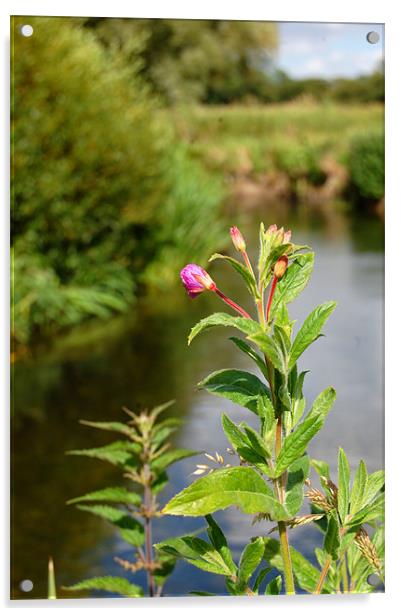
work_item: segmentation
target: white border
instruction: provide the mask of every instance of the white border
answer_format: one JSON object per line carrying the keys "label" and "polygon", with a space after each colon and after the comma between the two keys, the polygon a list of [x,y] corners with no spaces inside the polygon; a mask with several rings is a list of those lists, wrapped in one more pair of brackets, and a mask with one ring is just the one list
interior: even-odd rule
{"label": "white border", "polygon": [[[397,3],[392,0],[337,0],[330,4],[315,0],[281,0],[277,3],[249,0],[234,6],[232,1],[204,0],[198,4],[173,0],[149,0],[143,2],[115,0],[111,2],[83,0],[3,0],[0,7],[0,23],[3,76],[2,82],[1,115],[3,141],[0,167],[3,179],[2,246],[0,267],[2,290],[1,314],[2,340],[7,340],[9,312],[8,305],[8,251],[9,155],[8,140],[9,128],[8,67],[9,15],[59,15],[192,18],[220,18],[280,21],[309,21],[385,23],[386,31],[386,242],[386,411],[386,469],[387,485],[386,508],[387,525],[386,538],[386,593],[367,596],[339,596],[315,597],[305,596],[252,599],[252,610],[256,615],[268,612],[303,615],[325,612],[330,615],[342,609],[366,616],[396,605],[400,588],[397,554],[401,552],[399,525],[398,520],[401,503],[398,495],[400,482],[397,457],[399,451],[400,417],[401,411],[398,392],[399,334],[398,322],[400,310],[399,297],[400,277],[397,259],[400,255],[401,206],[399,161],[401,93],[399,82],[400,54],[400,21],[397,17]],[[34,601],[30,602],[8,601],[9,555],[7,549],[2,551],[3,557],[0,570],[1,600],[4,607],[16,610],[29,609],[36,610],[61,608],[83,612],[101,609],[129,609],[139,613],[162,610],[165,615],[190,610],[193,614],[228,609],[235,614],[249,605],[249,598],[218,598],[214,599],[164,598],[160,600],[86,600]],[[9,422],[8,348],[6,343],[0,380],[3,397],[2,462],[4,466],[2,492],[3,507],[1,513],[2,545],[9,545],[8,478]]]}

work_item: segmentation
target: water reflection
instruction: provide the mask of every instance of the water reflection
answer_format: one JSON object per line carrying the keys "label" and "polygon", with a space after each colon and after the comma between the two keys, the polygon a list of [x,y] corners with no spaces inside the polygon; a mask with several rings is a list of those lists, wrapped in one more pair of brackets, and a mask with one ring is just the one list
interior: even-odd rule
{"label": "water reflection", "polygon": [[[196,383],[213,370],[229,367],[251,367],[230,341],[224,329],[203,335],[188,349],[186,339],[190,327],[204,315],[222,308],[214,296],[205,294],[191,303],[180,287],[161,300],[148,298],[140,303],[135,314],[108,324],[85,326],[50,349],[41,350],[30,360],[16,364],[13,375],[12,506],[12,593],[15,598],[45,597],[47,557],[51,554],[55,560],[58,586],[67,585],[89,576],[123,573],[113,561],[113,555],[129,556],[129,549],[106,523],[66,505],[68,499],[119,480],[118,471],[103,463],[64,456],[67,449],[102,445],[109,436],[79,425],[78,419],[120,419],[121,406],[151,405],[174,398],[177,402],[170,412],[185,418],[186,423],[177,435],[175,445],[224,452],[228,444],[220,427],[220,412],[225,411],[236,421],[255,422],[246,410],[196,390]],[[309,403],[325,386],[334,385],[338,394],[336,405],[320,437],[310,448],[310,454],[335,464],[339,443],[343,446],[354,469],[362,455],[366,460],[369,472],[383,466],[383,228],[377,221],[353,220],[332,211],[325,219],[299,216],[288,221],[279,213],[257,212],[240,223],[250,245],[257,240],[257,225],[260,218],[292,226],[297,242],[312,245],[317,254],[316,266],[308,291],[291,306],[291,315],[301,321],[317,303],[332,299],[338,300],[338,306],[325,329],[326,336],[310,348],[302,358],[301,368],[310,370],[305,382],[305,392]],[[180,563],[167,585],[165,594],[177,595],[198,589],[224,594],[224,580]],[[231,508],[215,516],[226,531],[237,558],[250,537],[261,531],[250,524],[251,519]],[[203,527],[203,519],[165,517],[155,529],[155,541]],[[197,458],[178,463],[170,472],[172,482],[161,496],[164,502],[189,482]],[[212,269],[224,290],[242,303],[247,302],[240,282],[225,264],[214,264]],[[310,527],[292,531],[292,542],[312,559],[311,542],[321,535]],[[29,595],[19,590],[21,579],[31,579],[35,586]],[[59,596],[72,596],[62,591]]]}

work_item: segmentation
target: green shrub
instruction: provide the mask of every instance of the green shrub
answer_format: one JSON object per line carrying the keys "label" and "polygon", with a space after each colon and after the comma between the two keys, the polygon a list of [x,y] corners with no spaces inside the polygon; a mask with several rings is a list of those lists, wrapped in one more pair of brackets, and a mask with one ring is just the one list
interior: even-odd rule
{"label": "green shrub", "polygon": [[[168,245],[167,253],[178,260],[178,251],[185,250],[185,240],[206,236],[218,212],[219,192],[200,179],[182,154],[177,161],[174,152],[178,146],[167,122],[161,123],[154,103],[136,73],[138,66],[115,49],[102,46],[93,33],[83,28],[79,21],[62,18],[28,18],[34,30],[32,38],[25,38],[19,34],[19,28],[27,19],[19,16],[13,20],[12,176],[13,181],[12,212],[14,295],[14,338],[25,343],[36,333],[48,333],[76,323],[90,316],[107,317],[113,312],[123,311],[132,303],[137,282],[142,279],[145,266],[163,254],[163,241]],[[163,226],[173,220],[175,229],[173,240],[164,231]],[[204,259],[210,251],[205,240],[200,246],[200,258]],[[177,162],[180,170],[170,169]],[[205,205],[207,216],[200,212]],[[182,202],[175,204],[177,194]]]}
{"label": "green shrub", "polygon": [[320,162],[322,155],[322,148],[313,146],[306,141],[299,143],[285,143],[277,147],[273,153],[275,163],[278,169],[285,172],[291,180],[295,181],[303,177],[308,179],[313,184],[319,184],[323,182],[325,176],[320,167]]}
{"label": "green shrub", "polygon": [[370,134],[363,134],[355,138],[351,144],[348,159],[348,164],[351,182],[359,197],[366,199],[381,199],[384,195],[384,135],[381,133],[372,133]]}

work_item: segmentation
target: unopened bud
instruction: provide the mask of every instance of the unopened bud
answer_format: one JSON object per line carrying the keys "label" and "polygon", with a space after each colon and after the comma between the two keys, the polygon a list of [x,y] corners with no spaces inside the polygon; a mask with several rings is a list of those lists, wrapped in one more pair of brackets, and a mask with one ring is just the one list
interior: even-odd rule
{"label": "unopened bud", "polygon": [[274,275],[277,279],[281,279],[284,275],[286,271],[288,264],[288,258],[286,255],[282,255],[277,261],[274,267]]}
{"label": "unopened bud", "polygon": [[234,226],[230,228],[230,233],[233,244],[236,250],[241,253],[244,253],[246,249],[246,244],[244,239],[241,233],[238,228]]}

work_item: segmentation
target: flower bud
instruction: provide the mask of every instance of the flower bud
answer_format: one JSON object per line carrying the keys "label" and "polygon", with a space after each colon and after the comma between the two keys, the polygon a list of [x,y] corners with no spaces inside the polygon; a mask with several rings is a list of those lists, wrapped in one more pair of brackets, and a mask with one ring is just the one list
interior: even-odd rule
{"label": "flower bud", "polygon": [[241,233],[238,228],[235,226],[230,228],[230,233],[233,244],[236,250],[241,253],[244,253],[246,249],[246,244],[244,239]]}
{"label": "flower bud", "polygon": [[284,234],[283,243],[285,244],[290,243],[291,238],[292,234],[291,230],[287,230]]}
{"label": "flower bud", "polygon": [[284,275],[286,271],[288,264],[288,258],[286,255],[282,255],[276,262],[274,268],[274,275],[277,279],[281,279]]}
{"label": "flower bud", "polygon": [[216,291],[216,285],[210,276],[203,268],[196,264],[188,264],[181,270],[180,275],[181,279],[188,294],[191,298],[195,298],[197,295],[206,290]]}
{"label": "flower bud", "polygon": [[269,226],[266,232],[267,235],[271,235],[277,232],[277,225],[275,224],[273,224]]}

